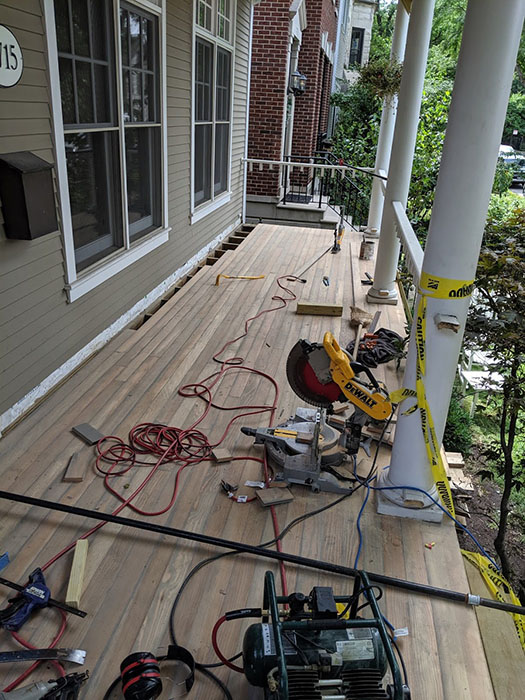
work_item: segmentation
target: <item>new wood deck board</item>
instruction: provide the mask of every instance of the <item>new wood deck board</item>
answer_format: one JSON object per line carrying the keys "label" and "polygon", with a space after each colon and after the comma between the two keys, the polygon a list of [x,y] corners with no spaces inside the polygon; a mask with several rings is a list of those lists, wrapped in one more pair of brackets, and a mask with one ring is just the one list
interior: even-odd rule
{"label": "new wood deck board", "polygon": [[[133,424],[154,420],[186,428],[199,417],[204,406],[200,400],[180,397],[176,391],[184,383],[195,382],[216,372],[220,366],[211,357],[227,340],[242,334],[245,319],[279,303],[271,297],[282,295],[275,278],[298,271],[330,245],[332,233],[313,229],[259,225],[234,252],[226,253],[213,267],[205,266],[141,328],[113,341],[0,441],[2,488],[110,512],[119,505],[93,469],[93,451],[69,433],[71,425],[85,421],[104,431],[124,438]],[[81,697],[101,699],[125,655],[135,650],[157,651],[168,644],[168,616],[173,598],[188,571],[203,558],[218,550],[109,524],[91,538],[82,605],[89,613],[85,621],[70,616],[61,646],[85,647],[91,678]],[[429,700],[488,700],[494,697],[474,611],[387,588],[380,606],[397,627],[409,627],[409,636],[399,640],[407,663],[412,696]],[[286,384],[285,362],[288,351],[300,337],[321,342],[324,331],[331,330],[343,346],[354,337],[348,321],[352,303],[370,309],[356,272],[364,276],[363,262],[354,257],[359,237],[349,232],[338,255],[328,254],[306,274],[307,284],[281,281],[301,299],[344,304],[342,318],[296,316],[294,304],[253,321],[247,336],[229,347],[222,357],[242,356],[248,364],[276,377],[281,391],[274,424],[290,416],[301,402]],[[468,587],[454,528],[376,516],[373,495],[363,517],[364,546],[360,565],[375,571],[465,591]],[[261,478],[260,463],[245,460],[219,465],[211,461],[186,468],[181,475],[181,488],[174,508],[154,521],[256,544],[273,539],[270,513],[256,502],[242,505],[230,501],[219,488],[221,478],[240,485],[240,492],[249,492],[243,481]],[[227,557],[199,572],[185,591],[175,618],[177,641],[191,650],[200,661],[214,662],[210,639],[212,624],[228,609],[261,605],[264,571],[279,571],[275,563],[238,555]],[[18,581],[92,525],[91,521],[2,501],[0,534],[12,561],[4,575]],[[355,522],[364,494],[360,493],[296,527],[284,540],[285,551],[352,566],[357,549]],[[275,390],[267,380],[233,370],[226,373],[214,396],[219,405],[272,404]],[[336,497],[293,486],[294,502],[276,508],[281,528],[297,516],[331,502]],[[163,464],[136,504],[154,510],[166,504],[174,486],[175,467]],[[351,580],[288,566],[289,589],[308,593],[314,584],[333,585],[337,594],[351,590]],[[268,412],[236,421],[222,444],[236,456],[262,454],[239,429],[241,425],[268,425]],[[57,612],[45,609],[24,626],[23,635],[36,644],[46,646],[56,631]],[[77,448],[90,464],[83,483],[65,484],[60,481],[69,456]],[[72,552],[50,569],[47,578],[55,598],[64,597]],[[227,623],[221,630],[220,642],[225,654],[238,651],[248,621]],[[221,669],[216,672],[228,684],[235,700],[261,697],[240,675]],[[212,410],[200,426],[213,443],[221,437],[232,413]],[[383,306],[380,324],[403,332],[404,317],[401,307]],[[217,688],[199,674],[192,695],[196,700],[222,697]],[[127,496],[145,476],[146,466],[118,480],[118,491]],[[392,389],[400,385],[403,370],[382,366],[375,374]],[[266,275],[265,280],[222,280],[218,288],[214,283],[218,273]],[[19,664],[16,669],[0,667],[2,687],[23,669]],[[388,464],[390,451],[382,447],[378,461],[379,469]],[[15,647],[6,633],[1,648]],[[437,542],[431,551],[423,546],[430,540]],[[324,275],[330,278],[329,288],[321,283]],[[139,517],[126,508],[124,515]],[[52,676],[43,668],[41,678]]]}

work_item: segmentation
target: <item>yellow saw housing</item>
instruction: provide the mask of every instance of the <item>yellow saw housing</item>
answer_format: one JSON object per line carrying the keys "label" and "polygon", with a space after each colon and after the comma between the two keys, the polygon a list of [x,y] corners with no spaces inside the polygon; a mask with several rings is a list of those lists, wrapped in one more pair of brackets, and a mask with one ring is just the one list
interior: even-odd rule
{"label": "yellow saw housing", "polygon": [[379,421],[387,419],[390,415],[392,410],[392,405],[387,397],[378,391],[371,392],[355,378],[355,374],[351,367],[350,359],[341,348],[332,333],[327,330],[323,339],[323,346],[330,359],[330,372],[333,380],[340,388],[345,397],[352,403],[372,418]]}

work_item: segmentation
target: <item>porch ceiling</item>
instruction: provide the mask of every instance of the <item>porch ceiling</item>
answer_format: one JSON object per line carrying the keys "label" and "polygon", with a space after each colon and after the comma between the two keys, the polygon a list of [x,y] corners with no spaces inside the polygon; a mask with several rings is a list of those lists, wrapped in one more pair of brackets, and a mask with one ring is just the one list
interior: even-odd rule
{"label": "porch ceiling", "polygon": [[[241,334],[245,319],[275,304],[270,298],[279,292],[275,277],[298,272],[332,243],[332,233],[316,229],[259,225],[235,251],[226,253],[213,267],[205,267],[138,330],[127,330],[109,344],[0,442],[2,489],[110,512],[118,505],[94,471],[93,449],[85,446],[69,432],[72,426],[86,421],[105,433],[125,437],[134,425],[148,420],[186,428],[200,416],[204,406],[200,400],[180,397],[176,389],[218,371],[211,357],[228,339]],[[127,653],[139,650],[157,652],[168,643],[168,616],[174,597],[188,571],[213,549],[108,525],[90,540],[85,589],[80,606],[89,613],[85,620],[70,616],[61,646],[85,648],[91,677],[81,696],[101,699]],[[379,606],[396,627],[407,627],[410,635],[400,639],[413,697],[428,700],[491,700],[494,696],[474,610],[458,605],[386,588]],[[303,300],[344,304],[343,318],[296,315],[294,303],[253,323],[247,336],[226,353],[243,356],[248,364],[275,376],[281,389],[277,413],[278,422],[291,415],[300,402],[285,382],[285,360],[289,350],[299,337],[317,341],[330,329],[343,346],[354,336],[349,324],[350,304],[366,307],[365,288],[359,283],[367,264],[357,260],[358,234],[346,234],[339,255],[328,254],[307,273],[308,284],[285,283]],[[440,525],[376,515],[373,495],[363,517],[364,548],[360,564],[367,570],[461,591],[469,590],[454,528],[448,521]],[[241,484],[240,492],[249,493],[243,482],[261,479],[259,463],[242,461],[223,464],[203,463],[184,470],[175,507],[155,522],[255,544],[273,538],[270,513],[256,503],[238,504],[228,499],[220,489],[220,480]],[[277,567],[241,555],[211,564],[191,581],[176,612],[175,625],[178,642],[192,651],[200,662],[215,662],[210,642],[212,625],[227,610],[261,605],[264,570]],[[2,501],[2,543],[13,561],[3,575],[19,582],[93,523]],[[364,496],[363,489],[330,510],[295,527],[283,542],[284,551],[351,566],[357,550],[356,517]],[[231,371],[216,389],[215,402],[225,406],[272,403],[273,390],[268,381]],[[287,566],[289,589],[308,593],[314,585],[331,585],[339,595],[350,591],[350,580]],[[281,528],[296,517],[335,500],[334,494],[315,494],[296,485],[293,502],[276,509]],[[164,465],[138,499],[139,506],[155,511],[168,502],[175,480],[173,465]],[[34,645],[47,646],[57,630],[57,613],[48,609],[37,614],[21,631]],[[266,425],[264,414],[237,421],[223,444],[236,456],[261,454],[239,430],[240,425]],[[72,555],[67,555],[49,570],[47,578],[54,598],[64,599]],[[230,622],[221,629],[220,646],[229,656],[240,650],[246,622]],[[213,442],[220,438],[233,412],[212,410],[199,427]],[[236,700],[259,697],[238,673],[217,669]],[[61,481],[69,457],[75,450],[87,466],[84,482],[68,484]],[[382,308],[381,325],[404,333],[401,305]],[[197,700],[221,697],[217,688],[199,673],[191,696]],[[127,496],[143,479],[145,468],[117,479],[120,492]],[[392,390],[398,387],[403,373],[384,365],[375,373]],[[220,272],[232,275],[266,275],[262,281],[222,280],[218,287],[213,283]],[[0,665],[2,688],[21,672],[21,663],[16,668]],[[389,463],[389,448],[381,448],[378,469]],[[14,646],[5,632],[1,648]],[[54,674],[47,669],[37,677],[47,678]]]}

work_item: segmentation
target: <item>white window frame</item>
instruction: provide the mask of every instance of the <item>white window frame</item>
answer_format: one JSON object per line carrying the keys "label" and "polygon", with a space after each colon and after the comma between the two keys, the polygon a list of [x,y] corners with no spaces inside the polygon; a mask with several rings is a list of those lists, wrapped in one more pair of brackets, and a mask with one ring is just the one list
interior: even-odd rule
{"label": "white window frame", "polygon": [[[190,176],[191,180],[190,191],[190,224],[196,223],[231,200],[232,145],[233,135],[235,68],[235,40],[237,0],[231,0],[230,42],[218,37],[216,32],[218,12],[218,0],[206,0],[206,4],[212,4],[212,23],[211,32],[197,24],[197,8],[200,0],[193,0],[192,69],[191,78],[192,82],[191,99],[191,145]],[[196,62],[196,40],[198,36],[213,45],[213,87],[212,91],[213,109],[213,125],[215,126],[216,79],[217,61],[217,47],[223,48],[231,53],[231,62],[229,153],[226,191],[215,196],[214,190],[215,127],[212,130],[211,199],[195,206],[194,195],[195,158],[195,84]]]}
{"label": "white window frame", "polygon": [[[160,62],[161,171],[161,224],[158,228],[133,242],[130,241],[127,206],[125,152],[123,148],[124,128],[123,103],[118,103],[118,126],[121,136],[121,166],[120,170],[124,217],[123,224],[123,247],[78,273],[76,267],[72,221],[68,185],[58,59],[58,53],[54,9],[54,0],[44,0],[44,13],[47,42],[55,155],[60,218],[62,223],[62,230],[65,259],[66,294],[69,302],[75,301],[169,240],[167,181],[167,106],[166,83],[166,0],[159,6],[148,0],[126,0],[126,3],[155,15],[159,20]],[[113,0],[113,8],[116,54],[116,70],[119,96],[121,94],[122,68],[119,13],[121,0]]]}

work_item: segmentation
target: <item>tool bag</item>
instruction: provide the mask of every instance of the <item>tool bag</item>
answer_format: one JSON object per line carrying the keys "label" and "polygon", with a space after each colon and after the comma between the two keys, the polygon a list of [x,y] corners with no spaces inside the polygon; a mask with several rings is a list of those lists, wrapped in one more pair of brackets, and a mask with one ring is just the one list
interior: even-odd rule
{"label": "tool bag", "polygon": [[[403,356],[404,340],[401,336],[389,329],[384,328],[380,328],[372,334],[365,334],[359,343],[356,361],[370,368],[375,368],[380,364],[385,363]],[[355,341],[351,341],[346,347],[347,352],[351,354],[353,353]]]}

